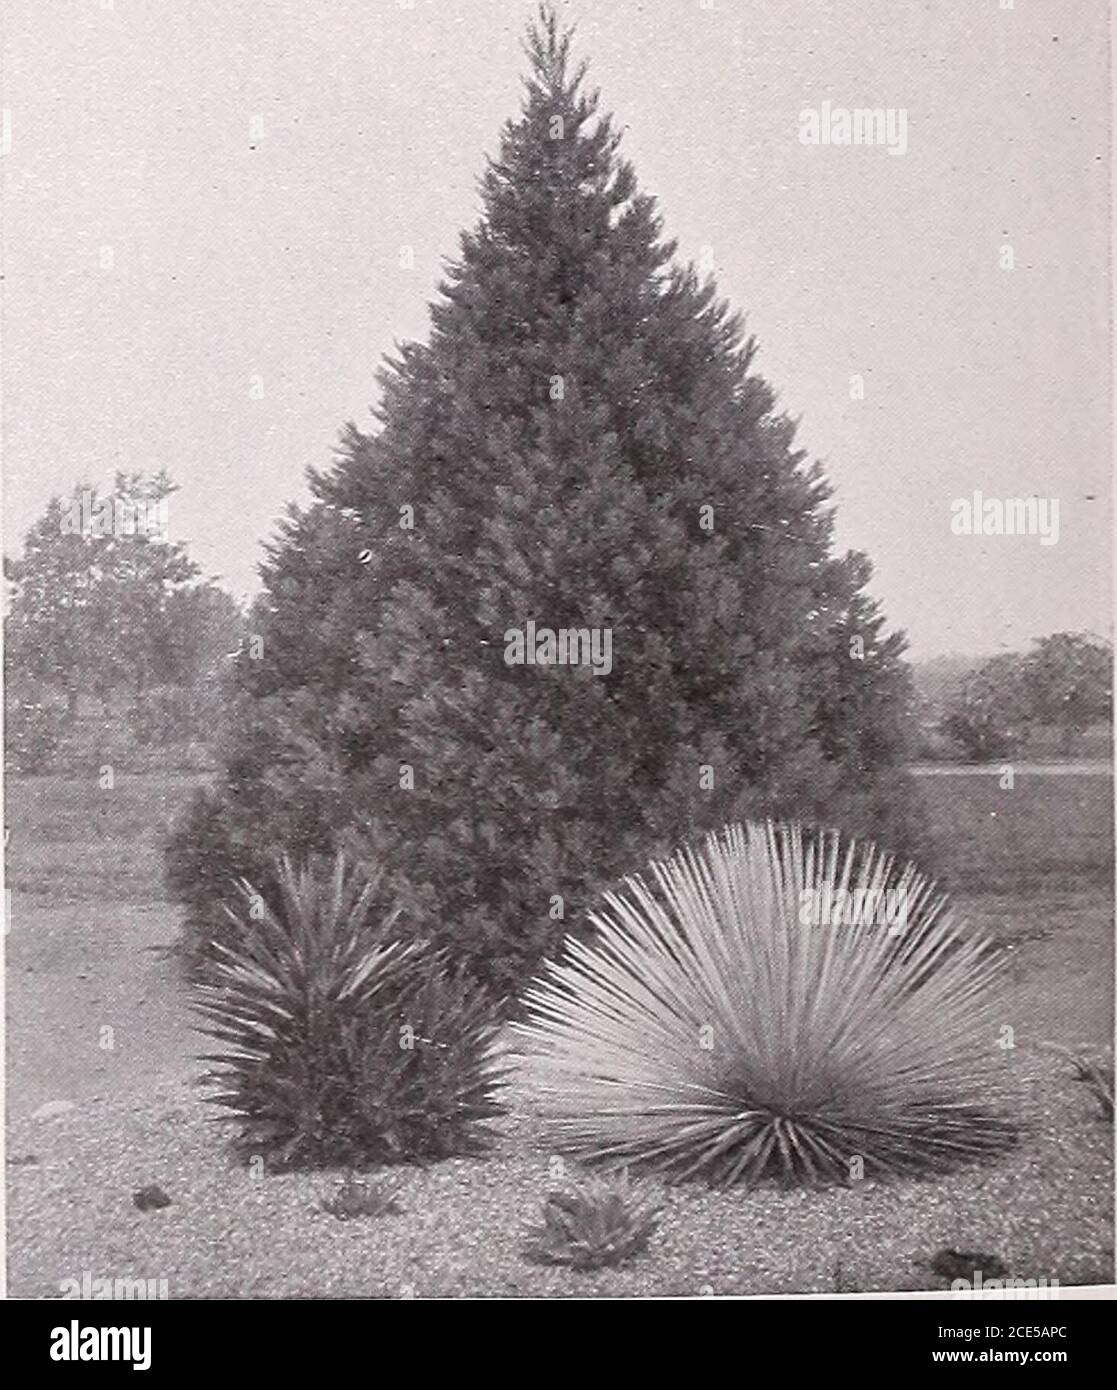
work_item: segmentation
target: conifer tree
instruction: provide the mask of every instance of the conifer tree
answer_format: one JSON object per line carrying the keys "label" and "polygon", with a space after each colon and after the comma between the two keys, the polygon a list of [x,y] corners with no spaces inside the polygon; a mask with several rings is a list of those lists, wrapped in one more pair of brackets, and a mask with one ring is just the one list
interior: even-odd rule
{"label": "conifer tree", "polygon": [[[427,344],[405,343],[382,369],[374,429],[345,428],[334,466],[311,474],[313,503],[289,511],[262,571],[265,587],[253,623],[259,660],[242,660],[243,705],[218,796],[198,804],[173,853],[174,879],[203,915],[214,894],[214,863],[254,873],[275,848],[303,854],[351,841],[386,864],[418,930],[450,946],[473,973],[510,990],[579,919],[593,892],[695,834],[742,815],[794,815],[908,847],[909,790],[899,770],[906,689],[902,636],[885,636],[864,556],[833,554],[829,489],[818,465],[808,462],[770,386],[753,368],[757,346],[711,284],[677,261],[650,196],[642,193],[553,13],[546,5],[528,34],[526,96],[482,179],[483,214],[445,274]],[[509,638],[533,621],[539,629],[595,629],[611,638],[611,667],[508,663]],[[207,872],[191,879],[191,846],[205,845]]]}

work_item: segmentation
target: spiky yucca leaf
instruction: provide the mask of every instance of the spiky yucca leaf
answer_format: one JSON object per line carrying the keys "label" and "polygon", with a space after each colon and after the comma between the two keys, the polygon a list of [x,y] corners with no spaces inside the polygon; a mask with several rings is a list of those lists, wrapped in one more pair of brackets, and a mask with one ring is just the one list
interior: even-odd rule
{"label": "spiky yucca leaf", "polygon": [[372,919],[381,876],[348,866],[340,853],[330,871],[294,867],[284,858],[277,867],[278,903],[275,909],[247,883],[242,883],[243,912],[228,911],[235,928],[230,945],[214,943],[216,958],[206,980],[195,985],[194,1006],[207,1022],[201,1030],[222,1043],[222,1050],[202,1058],[213,1065],[205,1078],[215,1093],[209,1098],[239,1119],[243,1147],[268,1154],[277,1166],[338,1162],[360,1165],[478,1151],[487,1135],[483,1122],[503,1109],[495,1099],[502,1077],[492,1048],[496,1027],[492,1006],[451,971],[445,959],[419,944],[392,940],[397,911]]}
{"label": "spiky yucca leaf", "polygon": [[[524,1058],[524,1081],[550,1123],[556,1145],[580,1158],[618,1166],[639,1163],[677,1178],[699,1175],[720,1183],[752,1182],[766,1175],[811,1182],[940,1169],[999,1150],[1011,1141],[1005,1056],[996,1045],[1004,1015],[996,1006],[1000,959],[982,940],[957,932],[934,885],[910,864],[901,872],[871,844],[842,843],[835,834],[805,836],[798,825],[734,825],[653,868],[658,894],[637,876],[590,916],[597,934],[589,943],[569,938],[565,958],[548,966],[526,994],[527,1021],[515,1026]],[[891,926],[879,903],[895,909]]]}
{"label": "spiky yucca leaf", "polygon": [[1100,1116],[1103,1120],[1112,1121],[1114,1117],[1114,1062],[1110,1059],[1095,1059],[1057,1044],[1049,1043],[1048,1048],[1066,1059],[1074,1069],[1074,1079],[1086,1085],[1097,1104]]}
{"label": "spiky yucca leaf", "polygon": [[413,948],[392,940],[389,933],[399,912],[394,909],[375,930],[368,920],[380,883],[380,874],[349,873],[340,854],[326,879],[307,867],[296,871],[284,856],[277,867],[280,902],[278,913],[246,880],[239,884],[244,910],[224,909],[237,928],[235,947],[214,941],[215,959],[205,980],[194,989],[194,1007],[212,1021],[204,1031],[228,1044],[219,1058],[204,1059],[249,1066],[265,1061],[294,1029],[301,1030],[300,1042],[312,1047],[317,1029],[334,1027],[330,1008],[356,1013],[400,970]]}

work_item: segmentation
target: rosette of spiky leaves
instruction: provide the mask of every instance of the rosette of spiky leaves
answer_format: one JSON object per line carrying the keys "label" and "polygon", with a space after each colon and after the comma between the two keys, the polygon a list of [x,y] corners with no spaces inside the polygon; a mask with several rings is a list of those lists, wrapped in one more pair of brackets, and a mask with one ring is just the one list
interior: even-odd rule
{"label": "rosette of spiky leaves", "polygon": [[350,868],[340,853],[331,867],[309,866],[296,870],[285,857],[277,866],[278,899],[274,907],[246,881],[241,884],[241,912],[228,909],[233,929],[225,941],[213,943],[214,961],[205,979],[194,987],[194,1004],[223,1050],[206,1056],[211,1099],[237,1118],[244,1149],[267,1155],[277,1167],[340,1163],[357,1166],[474,1151],[484,1140],[482,1121],[501,1109],[495,1100],[501,1077],[491,1046],[496,1027],[490,1005],[453,976],[445,960],[418,943],[393,939],[398,912],[379,903],[381,876],[360,866]]}
{"label": "rosette of spiky leaves", "polygon": [[359,1180],[350,1173],[340,1184],[332,1197],[322,1203],[322,1209],[340,1220],[346,1220],[370,1217],[375,1218],[401,1214],[402,1210],[397,1199],[399,1191],[399,1183],[385,1178],[370,1183]]}
{"label": "rosette of spiky leaves", "polygon": [[626,1180],[612,1183],[591,1177],[570,1191],[549,1193],[543,1205],[543,1224],[530,1230],[525,1252],[528,1258],[539,1263],[560,1264],[584,1270],[620,1264],[644,1250],[656,1229],[661,1208],[654,1200],[633,1194]]}
{"label": "rosette of spiky leaves", "polygon": [[658,894],[637,876],[590,917],[597,933],[587,941],[569,938],[563,959],[551,963],[526,994],[527,1020],[518,1025],[525,1083],[550,1123],[556,1145],[580,1159],[614,1165],[643,1165],[673,1177],[699,1176],[728,1185],[773,1176],[802,1183],[931,1171],[998,1152],[1013,1139],[1006,1059],[997,1043],[1005,1015],[996,986],[1002,959],[981,939],[957,928],[934,885],[911,865],[900,871],[871,844],[842,843],[836,834],[805,835],[798,825],[736,825],[652,867]]}

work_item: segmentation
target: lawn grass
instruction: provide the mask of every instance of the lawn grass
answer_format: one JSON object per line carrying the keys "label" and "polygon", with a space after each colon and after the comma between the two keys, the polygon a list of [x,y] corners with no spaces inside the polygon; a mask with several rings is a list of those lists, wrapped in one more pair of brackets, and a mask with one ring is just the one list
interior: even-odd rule
{"label": "lawn grass", "polygon": [[1097,1050],[1112,1043],[1114,1006],[1113,781],[1109,775],[1017,773],[1010,788],[995,774],[917,778],[930,818],[941,880],[964,923],[983,932],[1011,954],[1015,986],[1012,1025],[1017,1042],[1027,1049],[1055,1042],[1068,1047]]}
{"label": "lawn grass", "polygon": [[1004,892],[1024,898],[1038,889],[1047,892],[1113,886],[1113,786],[1112,777],[1080,774],[1047,775],[1028,771],[1015,773],[1012,787],[1002,787],[999,775],[940,776],[915,779],[927,809],[944,885],[956,893]]}
{"label": "lawn grass", "polygon": [[[1113,1036],[1112,781],[1106,777],[1020,775],[1010,791],[988,776],[919,780],[960,915],[989,933],[1012,956],[1004,1019],[1018,1042],[1012,1056],[1028,1116],[1023,1143],[1003,1161],[940,1179],[825,1191],[712,1192],[694,1184],[663,1192],[664,1220],[648,1252],[623,1269],[586,1273],[533,1265],[523,1258],[524,1233],[564,1171],[516,1088],[492,1156],[401,1170],[398,1216],[342,1223],[321,1209],[342,1174],[255,1174],[236,1163],[196,1092],[198,1042],[189,1031],[177,962],[148,948],[173,942],[179,914],[162,889],[160,847],[170,820],[202,777],[119,775],[110,791],[91,778],[18,778],[8,782],[9,870],[14,927],[8,939],[9,1075],[9,1292],[20,1296],[55,1297],[63,1280],[82,1276],[167,1278],[171,1297],[679,1295],[943,1288],[927,1266],[938,1247],[990,1251],[1021,1278],[1056,1278],[1065,1284],[1113,1280],[1111,1132],[1063,1060],[1044,1051],[1048,1040],[1095,1053]],[[170,1194],[171,1205],[156,1213],[136,1210],[131,1195],[152,1182]],[[69,1100],[74,1108],[47,1120],[33,1116],[47,1100]],[[100,1051],[96,1037],[106,1023],[117,1033],[113,1052]]]}
{"label": "lawn grass", "polygon": [[99,771],[76,777],[56,774],[7,778],[5,785],[5,824],[10,833],[6,857],[6,887],[54,903],[101,901],[148,903],[164,901],[162,844],[192,789],[211,780],[208,774],[175,772],[138,774],[114,773],[110,785],[104,785]]}

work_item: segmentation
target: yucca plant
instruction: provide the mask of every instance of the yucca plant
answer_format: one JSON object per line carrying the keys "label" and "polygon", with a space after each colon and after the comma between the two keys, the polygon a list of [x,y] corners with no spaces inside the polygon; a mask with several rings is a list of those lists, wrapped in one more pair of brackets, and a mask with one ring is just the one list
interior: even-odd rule
{"label": "yucca plant", "polygon": [[[997,988],[1001,959],[982,939],[958,931],[934,885],[910,864],[900,872],[871,844],[842,843],[836,834],[805,835],[797,825],[734,825],[652,868],[658,893],[636,876],[590,917],[597,934],[587,942],[569,937],[564,958],[550,964],[526,994],[527,1019],[515,1026],[527,1090],[549,1120],[555,1145],[581,1159],[616,1166],[640,1164],[674,1178],[701,1176],[719,1184],[750,1183],[770,1175],[807,1183],[931,1171],[997,1152],[1013,1140],[1004,1054],[997,1045],[1004,1013]],[[903,905],[888,921],[880,904]]]}
{"label": "yucca plant", "polygon": [[545,1198],[542,1225],[531,1230],[525,1252],[528,1258],[538,1263],[559,1264],[585,1270],[621,1264],[646,1248],[657,1227],[660,1208],[654,1201],[634,1195],[626,1182],[610,1183],[591,1178],[569,1192],[553,1192]]}
{"label": "yucca plant", "polygon": [[212,1064],[205,1079],[216,1092],[210,1098],[239,1121],[241,1144],[247,1151],[267,1155],[277,1167],[392,1162],[477,1151],[487,1139],[486,1120],[502,1110],[497,1094],[503,1077],[492,1046],[497,1026],[490,1003],[454,975],[445,959],[419,943],[394,940],[398,914],[393,908],[374,918],[382,879],[360,867],[349,868],[340,853],[332,866],[294,869],[286,858],[276,866],[279,900],[273,908],[248,882],[241,883],[242,911],[228,910],[233,927],[229,940],[213,944],[214,963],[205,980],[195,985],[194,1004],[207,1022],[203,1030],[224,1047],[202,1059]]}

